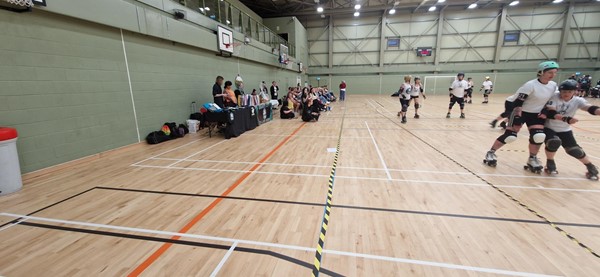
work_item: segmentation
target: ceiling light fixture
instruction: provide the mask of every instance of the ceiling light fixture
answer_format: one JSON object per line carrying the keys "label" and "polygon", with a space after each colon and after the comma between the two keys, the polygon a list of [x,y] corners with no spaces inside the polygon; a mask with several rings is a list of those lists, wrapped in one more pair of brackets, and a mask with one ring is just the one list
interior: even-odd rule
{"label": "ceiling light fixture", "polygon": [[390,11],[389,9],[389,14],[395,14],[396,12],[396,11],[393,7]]}
{"label": "ceiling light fixture", "polygon": [[433,6],[429,8],[430,13],[431,12],[436,10],[436,6]]}
{"label": "ceiling light fixture", "polygon": [[354,11],[354,16],[357,17],[361,14],[357,11],[355,13]]}
{"label": "ceiling light fixture", "polygon": [[208,7],[203,8],[207,11],[210,11],[210,8]]}
{"label": "ceiling light fixture", "polygon": [[322,13],[324,11],[323,7],[318,7],[317,10],[317,12]]}
{"label": "ceiling light fixture", "polygon": [[468,8],[469,9],[473,9],[477,7],[477,3],[473,3],[469,5]]}
{"label": "ceiling light fixture", "polygon": [[515,6],[519,4],[519,1],[513,1],[508,5],[511,6]]}
{"label": "ceiling light fixture", "polygon": [[362,7],[361,6],[360,4],[356,4],[354,8],[357,10],[358,10]]}
{"label": "ceiling light fixture", "polygon": [[563,2],[563,0],[555,0],[551,3],[555,3],[555,4]]}
{"label": "ceiling light fixture", "polygon": [[438,0],[438,3],[444,3],[446,1],[444,0]]}

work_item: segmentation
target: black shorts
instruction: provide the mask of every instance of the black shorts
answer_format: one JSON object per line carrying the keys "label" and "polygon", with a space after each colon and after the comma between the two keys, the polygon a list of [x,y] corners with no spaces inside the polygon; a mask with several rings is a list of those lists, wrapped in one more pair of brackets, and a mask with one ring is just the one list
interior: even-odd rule
{"label": "black shorts", "polygon": [[469,89],[467,89],[466,92],[466,96],[468,97],[472,97],[472,95],[473,89],[471,88]]}
{"label": "black shorts", "polygon": [[484,95],[488,95],[491,94],[492,90],[491,89],[489,90],[485,89],[487,90],[484,90]]}
{"label": "black shorts", "polygon": [[509,126],[517,125],[521,125],[525,124],[529,127],[533,126],[534,125],[541,125],[543,126],[545,122],[545,119],[542,119],[538,117],[538,113],[534,113],[522,112],[522,114],[520,117],[516,117],[512,118],[514,113],[514,110],[511,116],[512,121],[512,125]]}
{"label": "black shorts", "polygon": [[464,98],[460,98],[455,96],[452,96],[450,100],[451,105],[452,104],[457,103],[460,105],[463,105],[464,103]]}
{"label": "black shorts", "polygon": [[567,149],[568,148],[577,147],[578,145],[575,139],[572,131],[562,132],[555,132],[555,131],[548,128],[544,128],[544,132],[546,135],[546,142],[551,138],[556,136],[560,138],[562,142],[561,144],[563,148]]}
{"label": "black shorts", "polygon": [[418,96],[410,96],[412,101],[412,99],[415,99],[420,97]]}
{"label": "black shorts", "polygon": [[510,116],[514,108],[514,103],[509,101],[505,101],[504,106],[505,109],[503,113],[500,114],[500,117],[505,118],[511,117]]}

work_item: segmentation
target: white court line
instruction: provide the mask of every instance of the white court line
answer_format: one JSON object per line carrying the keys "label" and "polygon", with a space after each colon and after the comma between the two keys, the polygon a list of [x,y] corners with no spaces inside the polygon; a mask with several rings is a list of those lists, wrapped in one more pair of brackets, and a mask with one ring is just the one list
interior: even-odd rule
{"label": "white court line", "polygon": [[[186,237],[191,238],[234,243],[232,247],[238,244],[243,244],[301,251],[314,251],[317,249],[307,247],[247,240],[242,240],[220,237],[173,232],[137,228],[93,223],[55,219],[21,215],[8,213],[0,213],[0,216],[19,218],[23,218],[37,221],[57,223],[83,226],[95,228],[99,228],[158,235]],[[555,276],[531,273],[488,268],[467,266],[447,263],[434,262],[421,260],[408,259],[359,253],[331,250],[324,249],[323,252],[329,254],[369,259],[378,260],[437,267],[469,271],[490,273],[514,276],[525,276],[530,277],[545,276]]]}
{"label": "white court line", "polygon": [[223,140],[219,142],[201,150],[194,153],[182,159],[167,165],[167,167],[171,167],[174,165],[187,160],[187,159],[196,155],[204,152],[211,149],[212,148],[217,146],[222,143],[226,142],[228,140]]}
{"label": "white court line", "polygon": [[194,140],[194,141],[187,143],[169,150],[165,151],[153,156],[143,160],[137,162],[131,165],[134,166],[149,160],[160,156],[165,154],[176,150],[186,146],[190,144],[198,142],[203,140],[207,138],[203,138],[203,139]]}
{"label": "white court line", "polygon": [[[336,139],[339,137],[337,136],[310,136],[296,135],[293,137],[298,138],[327,138]],[[286,137],[289,135],[281,135],[261,134],[244,134],[244,136],[253,135],[251,136],[256,136],[275,137]],[[362,137],[346,136],[342,136],[343,138],[347,138],[366,139],[370,139],[370,137]]]}
{"label": "white court line", "polygon": [[[156,166],[146,165],[136,165],[136,167],[149,168],[175,169],[186,170],[199,171],[222,172],[245,173],[259,174],[274,175],[295,176],[320,177],[329,177],[329,175],[298,173],[275,172],[240,170],[218,169],[197,168],[175,167]],[[399,179],[392,179],[372,177],[340,176],[336,175],[336,179],[374,180],[398,182],[413,183],[438,184],[445,185],[457,185],[481,187],[488,188],[493,188],[486,183],[468,183],[456,182],[434,181],[421,180]],[[496,185],[497,187],[516,188],[524,189],[545,190],[563,191],[586,192],[593,192],[600,193],[600,190],[580,189],[558,188],[551,188],[545,187],[541,188],[526,186],[512,186]]]}
{"label": "white court line", "polygon": [[17,225],[27,220],[28,219],[21,219],[17,221],[17,222],[7,225],[2,228],[0,228],[0,232],[1,232]]}
{"label": "white court line", "polygon": [[374,144],[379,157],[387,176],[390,181],[392,178],[389,171],[387,166],[384,160],[381,152],[377,144],[371,131],[367,122],[366,120],[365,122],[364,122],[371,137],[372,141]]}
{"label": "white court line", "polygon": [[[576,180],[587,181],[587,178],[577,177],[542,176],[538,175],[533,176],[523,175],[498,174],[490,173],[474,173],[480,176],[502,177],[511,178],[534,179],[568,180]],[[392,169],[388,168],[387,170],[391,172],[407,172],[424,173],[442,175],[460,175],[473,176],[473,174],[468,172],[461,172],[425,170]],[[293,167],[325,168],[332,168],[328,165],[317,165],[297,164],[275,163],[263,162],[265,163],[257,163],[263,165],[269,165]],[[188,159],[185,161],[196,162],[216,163],[237,164],[258,164],[255,162],[222,161],[212,160],[208,160]],[[358,167],[342,166],[338,166],[337,169],[373,170],[371,171],[384,171],[387,169],[380,168]],[[151,158],[154,160],[167,160],[176,161],[181,159],[169,158]]]}
{"label": "white court line", "polygon": [[225,255],[217,266],[213,271],[210,276],[211,277],[215,277],[221,269],[233,252],[233,250],[237,247],[238,243],[239,242],[235,241],[226,253]]}

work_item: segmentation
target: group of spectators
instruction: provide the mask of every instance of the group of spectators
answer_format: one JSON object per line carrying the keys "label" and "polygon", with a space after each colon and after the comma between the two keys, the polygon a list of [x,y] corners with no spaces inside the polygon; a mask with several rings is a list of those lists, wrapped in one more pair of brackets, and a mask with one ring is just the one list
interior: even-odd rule
{"label": "group of spectators", "polygon": [[595,86],[594,85],[592,81],[592,76],[588,75],[573,74],[568,78],[577,82],[578,86],[578,90],[579,96],[584,97],[600,97],[598,91],[600,88],[600,82],[599,80]]}
{"label": "group of spectators", "polygon": [[[333,92],[329,90],[327,86],[317,87],[308,86],[302,87],[298,83],[296,87],[288,87],[288,91],[286,95],[280,97],[278,83],[273,81],[269,89],[264,81],[259,85],[259,90],[253,89],[252,95],[258,95],[262,103],[271,101],[275,105],[280,105],[280,117],[283,119],[295,119],[297,115],[301,115],[302,120],[307,122],[314,121],[318,121],[321,112],[331,110],[330,103],[337,100]],[[232,88],[233,84],[231,81],[224,81],[223,76],[218,76],[212,90],[213,99],[215,104],[222,108],[234,107],[238,106],[238,97],[242,92],[240,88],[235,90]],[[341,82],[344,86],[343,90],[345,93],[345,82]]]}
{"label": "group of spectators", "polygon": [[336,97],[332,92],[328,90],[327,86],[319,87],[311,87],[313,86],[301,87],[299,83],[296,87],[289,87],[287,95],[282,99],[282,106],[280,110],[280,117],[283,119],[292,119],[296,117],[296,114],[300,114],[303,121],[309,122],[312,121],[318,121],[321,112],[331,110],[330,103],[336,101]]}

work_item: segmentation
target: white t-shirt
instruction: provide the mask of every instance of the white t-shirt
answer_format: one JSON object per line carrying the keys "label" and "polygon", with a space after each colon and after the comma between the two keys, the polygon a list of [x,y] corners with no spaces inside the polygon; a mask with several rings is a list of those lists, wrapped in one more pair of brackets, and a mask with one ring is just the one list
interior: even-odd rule
{"label": "white t-shirt", "polygon": [[[576,111],[580,109],[590,105],[584,98],[575,96],[569,101],[565,101],[560,98],[559,93],[555,93],[548,102],[546,106],[557,111],[557,114],[561,114],[564,117],[575,117]],[[561,120],[547,119],[544,127],[550,128],[556,132],[566,132],[572,130],[568,123]]]}
{"label": "white t-shirt", "polygon": [[558,92],[558,87],[555,81],[549,81],[548,84],[542,84],[538,79],[534,79],[527,82],[517,90],[517,91],[514,95],[510,96],[505,100],[513,102],[518,98],[519,94],[525,94],[529,96],[523,101],[522,111],[530,113],[539,113],[544,108],[546,104],[555,93]]}
{"label": "white t-shirt", "polygon": [[484,81],[482,85],[484,90],[490,90],[493,85],[493,83],[489,80],[485,80],[487,81]]}
{"label": "white t-shirt", "polygon": [[405,83],[401,85],[400,90],[400,99],[402,99],[409,100],[411,94],[414,89],[412,85],[409,83]]}
{"label": "white t-shirt", "polygon": [[410,96],[419,96],[421,92],[422,89],[420,83],[419,85],[415,84],[414,86],[413,84],[412,92],[411,90]]}
{"label": "white t-shirt", "polygon": [[468,85],[467,81],[464,80],[460,81],[458,79],[454,81],[450,87],[450,89],[452,89],[451,93],[456,97],[461,98],[463,98],[465,94],[465,90],[467,89]]}
{"label": "white t-shirt", "polygon": [[467,81],[468,87],[467,85],[467,89],[471,89],[472,88],[474,84],[473,81]]}

